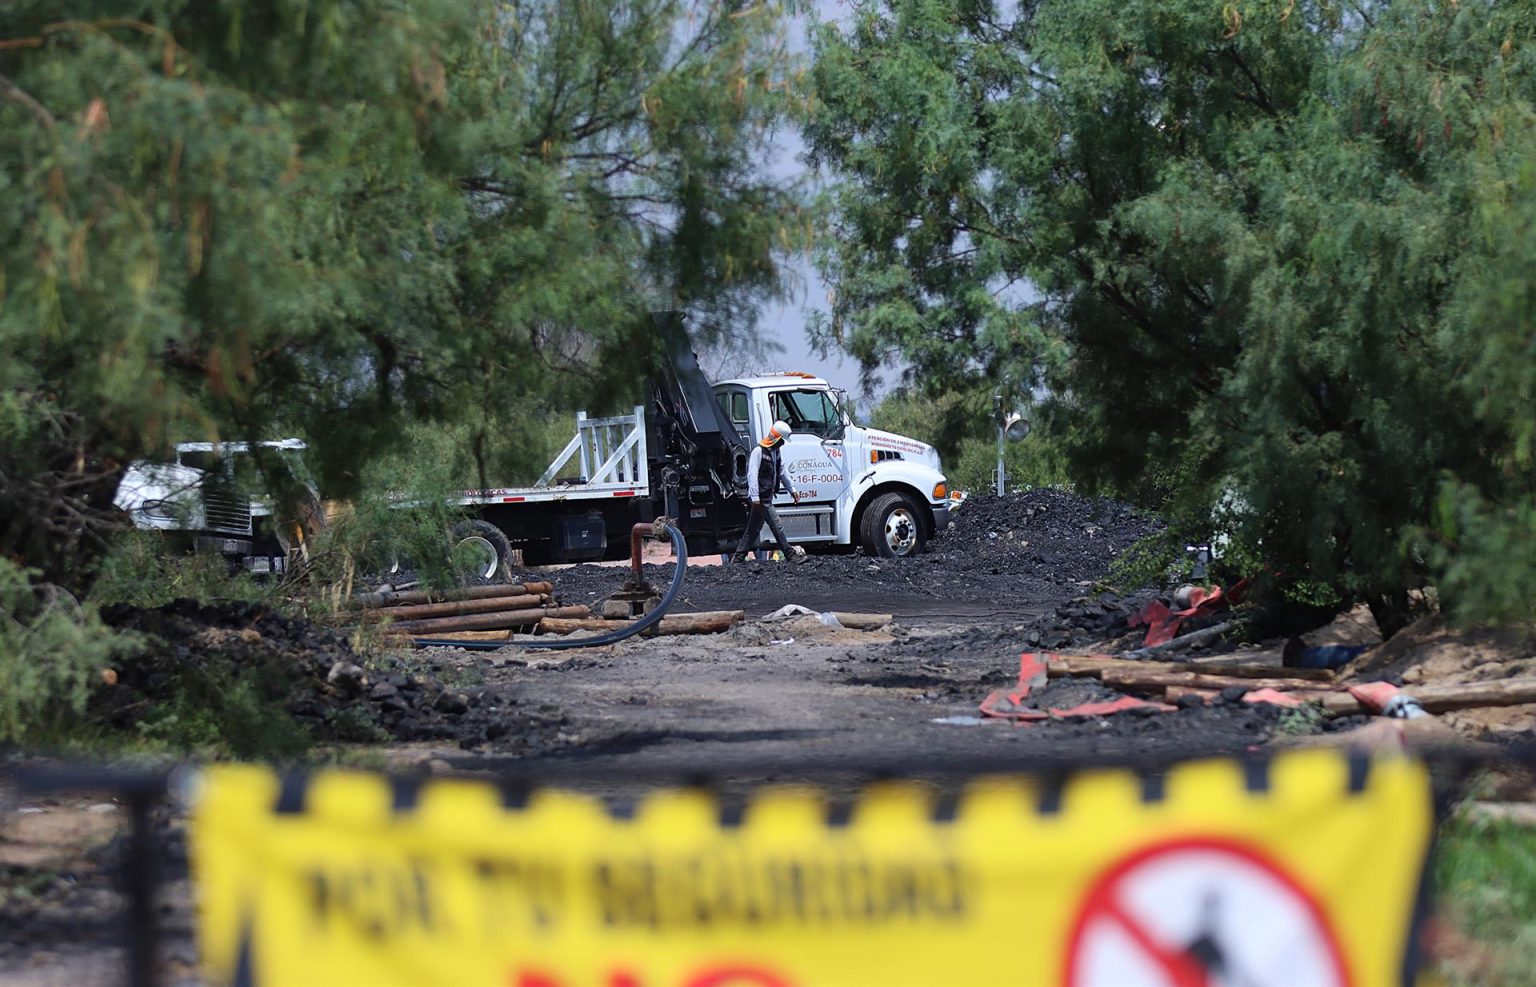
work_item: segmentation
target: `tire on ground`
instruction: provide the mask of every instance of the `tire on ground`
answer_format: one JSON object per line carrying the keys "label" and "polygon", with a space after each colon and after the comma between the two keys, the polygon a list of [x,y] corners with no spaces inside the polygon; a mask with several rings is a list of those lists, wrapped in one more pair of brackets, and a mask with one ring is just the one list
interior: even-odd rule
{"label": "tire on ground", "polygon": [[900,493],[888,493],[878,496],[866,509],[860,522],[860,541],[867,554],[890,558],[919,554],[926,544],[927,532],[922,520],[920,509],[910,497]]}
{"label": "tire on ground", "polygon": [[494,562],[489,553],[484,554],[483,569],[478,561],[473,575],[478,578],[491,578],[504,577],[509,574],[513,558],[511,545],[505,533],[493,524],[482,520],[473,519],[459,522],[451,531],[455,558],[459,556],[460,550],[472,545],[484,551],[487,546],[494,554]]}

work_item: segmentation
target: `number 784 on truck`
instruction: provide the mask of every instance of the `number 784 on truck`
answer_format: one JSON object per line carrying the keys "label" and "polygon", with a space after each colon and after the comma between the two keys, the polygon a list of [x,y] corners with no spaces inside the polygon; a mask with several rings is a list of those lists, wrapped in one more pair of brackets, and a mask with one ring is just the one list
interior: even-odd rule
{"label": "number 784 on truck", "polygon": [[746,470],[750,446],[778,420],[793,428],[780,453],[801,497],[798,505],[782,492],[774,500],[789,540],[812,552],[860,546],[869,554],[888,558],[916,554],[949,520],[950,500],[938,455],[932,446],[901,435],[855,425],[846,412],[843,394],[819,377],[793,371],[710,383],[686,346],[678,346],[652,382],[645,402],[627,414],[599,419],[578,413],[576,434],[533,486],[462,491],[457,500],[474,517],[455,533],[487,554],[487,572],[518,548],[529,565],[624,558],[629,552],[629,533],[635,524],[664,516],[677,520],[692,556],[733,551],[747,521]]}

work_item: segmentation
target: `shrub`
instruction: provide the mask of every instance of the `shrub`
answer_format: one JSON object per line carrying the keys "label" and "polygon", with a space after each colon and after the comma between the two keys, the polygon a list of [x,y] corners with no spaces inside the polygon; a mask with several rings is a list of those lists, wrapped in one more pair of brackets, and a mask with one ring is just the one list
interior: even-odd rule
{"label": "shrub", "polygon": [[66,593],[47,584],[33,585],[28,571],[0,558],[0,743],[32,743],[55,741],[79,726],[91,689],[114,660],[137,651],[139,638],[117,631],[103,625],[93,604],[82,606]]}
{"label": "shrub", "polygon": [[260,582],[245,572],[231,572],[228,561],[215,553],[176,553],[162,534],[150,531],[132,531],[119,535],[103,558],[97,580],[91,589],[90,600],[99,606],[122,604],[145,608],[155,607],[183,598],[248,602],[268,602],[277,596],[276,583]]}

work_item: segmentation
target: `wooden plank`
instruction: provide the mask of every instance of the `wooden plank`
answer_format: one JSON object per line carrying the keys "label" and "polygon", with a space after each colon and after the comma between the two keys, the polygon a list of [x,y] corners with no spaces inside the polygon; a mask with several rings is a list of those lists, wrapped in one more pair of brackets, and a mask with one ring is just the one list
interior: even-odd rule
{"label": "wooden plank", "polygon": [[1215,701],[1220,695],[1220,690],[1205,689],[1177,686],[1165,688],[1165,700],[1170,703],[1176,703],[1181,699],[1188,696],[1194,696],[1200,698],[1204,703],[1209,704]]}
{"label": "wooden plank", "polygon": [[[661,635],[674,635],[719,633],[727,630],[744,619],[745,612],[737,610],[678,614],[665,616],[651,632]],[[594,632],[601,633],[621,628],[632,621],[547,617],[539,622],[540,632],[560,634],[579,632]]]}
{"label": "wooden plank", "polygon": [[1405,692],[1414,697],[1428,712],[1439,712],[1457,709],[1481,707],[1498,707],[1536,703],[1536,677],[1491,680],[1484,682],[1429,685],[1405,688]]}
{"label": "wooden plank", "polygon": [[[432,638],[448,641],[477,642],[510,642],[514,632],[511,628],[506,630],[474,631],[440,632],[432,634]],[[407,633],[399,633],[392,630],[385,635],[389,639],[409,642],[412,636]]]}
{"label": "wooden plank", "polygon": [[1315,689],[1317,684],[1311,680],[1281,676],[1267,677],[1234,676],[1172,670],[1144,666],[1132,669],[1105,669],[1100,677],[1104,685],[1123,689],[1142,690],[1165,689],[1169,687],[1181,687],[1218,690],[1234,687],[1248,689],[1273,688],[1278,690]]}
{"label": "wooden plank", "polygon": [[[1437,685],[1423,685],[1402,690],[1411,696],[1429,713],[1440,713],[1463,709],[1500,707],[1516,705],[1536,704],[1536,678],[1516,678],[1473,683],[1449,683]],[[1315,688],[1286,689],[1301,699],[1320,703],[1327,712],[1337,715],[1363,714],[1373,712],[1346,690],[1319,690]],[[1169,688],[1170,698],[1175,688],[1189,688],[1177,686]]]}
{"label": "wooden plank", "polygon": [[[1531,704],[1536,704],[1536,678],[1528,677],[1469,683],[1448,683],[1437,685],[1422,685],[1404,688],[1403,692],[1416,700],[1424,710],[1430,713],[1439,713],[1471,708],[1487,708]],[[1329,693],[1323,701],[1326,711],[1339,714],[1367,713],[1372,711],[1347,692]]]}
{"label": "wooden plank", "polygon": [[862,630],[878,629],[891,623],[894,618],[892,614],[839,612],[835,611],[831,613],[842,626],[849,629]]}
{"label": "wooden plank", "polygon": [[535,625],[546,617],[582,617],[590,615],[590,610],[581,606],[553,608],[538,608],[474,615],[397,622],[390,625],[391,629],[410,633],[414,636],[428,636],[442,632],[481,630],[494,630]]}
{"label": "wooden plank", "polygon": [[1302,680],[1317,683],[1332,683],[1336,677],[1332,671],[1324,669],[1295,669],[1282,667],[1247,664],[1204,662],[1167,662],[1139,661],[1100,655],[1087,656],[1051,654],[1047,656],[1048,673],[1051,677],[1082,676],[1100,677],[1105,670],[1150,670],[1220,675],[1242,678],[1282,678]]}

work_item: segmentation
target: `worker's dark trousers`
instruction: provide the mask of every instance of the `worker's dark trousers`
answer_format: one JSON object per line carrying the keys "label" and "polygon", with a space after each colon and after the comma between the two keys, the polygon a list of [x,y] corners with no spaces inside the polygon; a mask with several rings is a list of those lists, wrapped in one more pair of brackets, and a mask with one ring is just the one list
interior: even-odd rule
{"label": "worker's dark trousers", "polygon": [[743,561],[747,552],[757,547],[762,528],[765,520],[787,560],[793,553],[778,516],[771,504],[751,505],[747,526],[734,554],[734,561]]}

